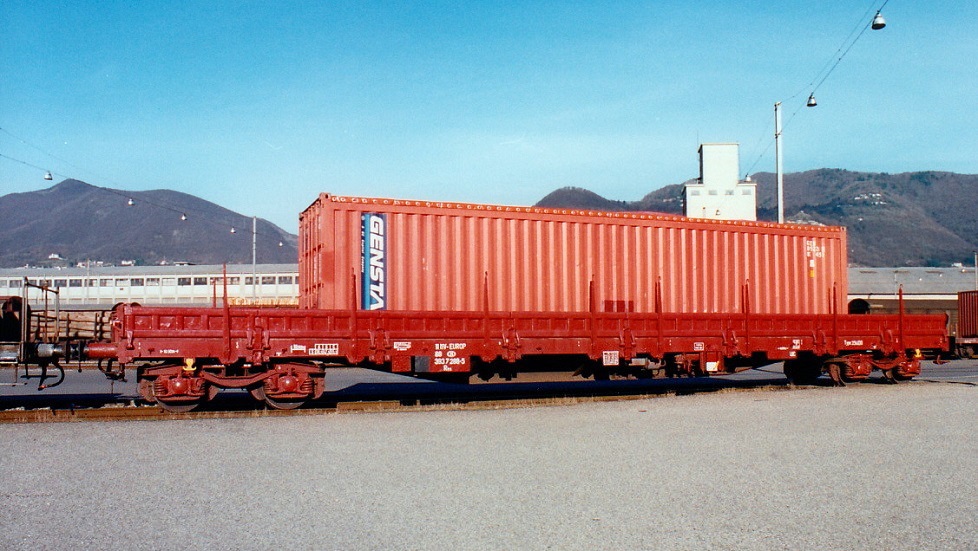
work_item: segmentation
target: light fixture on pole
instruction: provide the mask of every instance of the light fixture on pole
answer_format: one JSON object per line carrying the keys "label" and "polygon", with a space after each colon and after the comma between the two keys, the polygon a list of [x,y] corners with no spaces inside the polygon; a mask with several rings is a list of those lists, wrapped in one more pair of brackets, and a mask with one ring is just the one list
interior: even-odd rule
{"label": "light fixture on pole", "polygon": [[[778,223],[784,223],[784,202],[781,137],[782,133],[781,114],[781,102],[776,102],[775,107],[775,144],[777,195]],[[873,30],[880,30],[886,26],[886,22],[879,9],[875,15],[870,25]],[[816,90],[843,58],[848,51],[848,47],[843,54],[815,86]],[[813,90],[806,103],[806,107],[815,107],[817,103]],[[976,288],[978,288],[978,253],[976,253]],[[855,41],[848,45],[850,49]],[[856,37],[857,41],[862,33]]]}
{"label": "light fixture on pole", "polygon": [[871,26],[872,30],[878,30],[883,29],[886,25],[885,18],[881,15],[881,11],[877,11],[877,12],[872,21]]}

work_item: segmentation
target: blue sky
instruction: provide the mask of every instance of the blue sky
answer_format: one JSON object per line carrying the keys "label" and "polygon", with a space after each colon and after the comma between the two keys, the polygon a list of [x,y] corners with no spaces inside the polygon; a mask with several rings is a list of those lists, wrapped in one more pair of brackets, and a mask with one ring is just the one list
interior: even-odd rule
{"label": "blue sky", "polygon": [[825,167],[890,173],[933,169],[978,174],[978,120],[976,116],[978,9],[975,3],[894,0],[885,4],[886,29],[865,32],[816,92],[818,108],[802,108],[809,93],[854,30],[861,29],[884,1],[662,2],[147,2],[11,0],[0,3],[0,129],[0,194],[48,188],[39,168],[101,186],[135,190],[166,188],[191,193],[247,215],[258,215],[295,232],[299,213],[321,193],[530,205],[560,186],[582,186],[612,199],[635,200],[655,189],[697,176],[699,142],[739,142],[742,173],[774,170],[773,103],[784,101],[784,160],[787,173]]}

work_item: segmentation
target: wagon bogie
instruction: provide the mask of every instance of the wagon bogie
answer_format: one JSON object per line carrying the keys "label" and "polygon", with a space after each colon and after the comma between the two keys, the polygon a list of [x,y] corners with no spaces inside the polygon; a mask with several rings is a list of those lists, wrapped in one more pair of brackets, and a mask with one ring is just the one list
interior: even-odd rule
{"label": "wagon bogie", "polygon": [[167,411],[176,412],[186,412],[195,409],[203,402],[213,398],[219,390],[200,375],[199,369],[191,362],[190,364],[166,363],[154,366],[144,365],[137,370],[137,385],[142,398],[148,402],[157,404]]}
{"label": "wagon bogie", "polygon": [[137,369],[137,384],[141,397],[149,403],[155,403],[170,411],[190,411],[205,402],[211,400],[223,389],[246,389],[256,399],[276,409],[292,409],[322,396],[325,390],[325,370],[321,365],[313,362],[274,363],[255,365],[239,361],[232,364],[223,364],[213,358],[187,358],[181,363],[163,361],[157,364],[145,363]]}
{"label": "wagon bogie", "polygon": [[325,391],[325,375],[324,368],[317,364],[309,363],[277,363],[270,366],[266,371],[260,387],[260,392],[251,394],[256,397],[261,396],[268,405],[275,409],[294,409],[309,401],[320,398]]}

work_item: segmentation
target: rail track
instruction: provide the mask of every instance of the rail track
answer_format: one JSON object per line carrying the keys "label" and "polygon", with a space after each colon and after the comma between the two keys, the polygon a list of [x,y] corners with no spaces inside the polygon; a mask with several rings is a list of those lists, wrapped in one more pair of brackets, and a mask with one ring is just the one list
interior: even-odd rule
{"label": "rail track", "polygon": [[0,411],[0,423],[37,423],[103,421],[146,421],[307,416],[354,413],[424,411],[429,410],[479,410],[558,406],[590,402],[637,400],[703,392],[783,391],[793,388],[810,388],[770,385],[751,387],[736,387],[664,392],[649,394],[629,394],[582,396],[565,396],[468,400],[464,399],[439,402],[400,400],[378,400],[347,402],[337,402],[331,406],[321,407],[317,404],[303,409],[284,410],[256,408],[200,410],[184,413],[173,413],[152,405],[117,405],[94,407],[57,406],[34,409],[18,408]]}
{"label": "rail track", "polygon": [[328,393],[307,407],[294,410],[278,410],[261,407],[242,392],[224,392],[201,410],[185,413],[173,413],[124,395],[91,395],[25,396],[0,400],[0,423],[214,419],[260,417],[279,417],[293,415],[322,415],[335,413],[392,412],[435,410],[476,410],[567,405],[585,402],[640,399],[711,392],[771,391],[806,387],[795,387],[782,378],[765,378],[754,380],[680,379],[658,381],[560,382],[506,383],[474,385],[426,384],[368,384],[363,387]]}
{"label": "rail track", "polygon": [[[173,413],[144,402],[129,387],[113,392],[72,391],[60,394],[34,393],[0,397],[0,423],[32,423],[253,418],[380,412],[412,412],[436,410],[477,410],[556,406],[590,402],[632,400],[702,393],[787,391],[811,387],[790,385],[776,365],[728,377],[595,381],[568,380],[565,374],[524,374],[518,382],[473,384],[465,385],[426,382],[385,374],[349,375],[350,381],[342,382],[306,407],[293,410],[270,409],[252,400],[244,391],[224,391],[202,409],[186,413]],[[944,365],[928,364],[917,381],[908,384],[948,383],[978,386],[978,360],[958,360]],[[823,376],[814,387],[831,387],[831,379]],[[882,377],[872,377],[866,384],[888,384]]]}

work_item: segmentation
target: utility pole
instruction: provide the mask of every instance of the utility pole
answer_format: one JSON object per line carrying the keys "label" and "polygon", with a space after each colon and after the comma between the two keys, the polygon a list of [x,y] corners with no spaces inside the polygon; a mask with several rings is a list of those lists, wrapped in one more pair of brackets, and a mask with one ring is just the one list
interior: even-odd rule
{"label": "utility pole", "polygon": [[258,283],[257,276],[256,249],[256,239],[257,233],[256,231],[257,217],[253,215],[252,234],[252,259],[253,275],[252,279],[253,283],[253,300],[257,305],[257,287]]}
{"label": "utility pole", "polygon": [[782,157],[781,136],[782,132],[781,115],[781,102],[776,102],[774,106],[775,112],[775,140],[776,160],[777,203],[778,223],[784,223],[784,205],[783,182]]}

